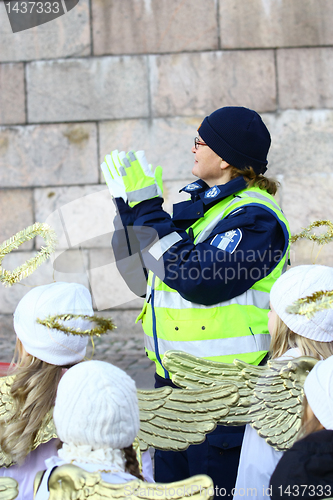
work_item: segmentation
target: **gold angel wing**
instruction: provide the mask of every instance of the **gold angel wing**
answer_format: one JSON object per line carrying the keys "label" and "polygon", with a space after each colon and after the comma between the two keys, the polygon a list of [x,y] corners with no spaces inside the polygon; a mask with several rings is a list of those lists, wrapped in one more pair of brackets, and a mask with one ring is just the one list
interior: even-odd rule
{"label": "gold angel wing", "polygon": [[[184,450],[191,444],[203,443],[206,434],[214,430],[217,424],[236,425],[251,424],[266,441],[280,451],[290,447],[299,429],[303,383],[306,375],[313,366],[316,361],[311,358],[302,358],[288,362],[271,361],[267,366],[258,367],[235,360],[234,364],[215,363],[180,352],[170,351],[163,358],[166,368],[173,374],[173,381],[186,389],[175,389],[168,387],[155,390],[138,390],[140,413],[140,430],[138,435],[141,451],[145,451],[150,447],[166,450]],[[34,442],[34,448],[56,436],[52,416],[48,413]],[[13,462],[2,453],[1,459],[3,465],[8,467]],[[8,398],[5,393],[0,402],[0,416],[1,407]]]}
{"label": "gold angel wing", "polygon": [[[175,389],[168,387],[155,390],[138,390],[138,394],[140,413],[140,430],[138,436],[141,451],[146,451],[150,447],[166,450],[184,450],[191,444],[197,444],[203,442],[207,433],[215,429],[217,422],[229,412],[229,405],[234,405],[239,398],[237,386],[230,384],[225,384],[217,389],[205,388],[195,389],[191,391]],[[10,395],[10,387],[14,378],[9,376],[0,379],[0,423],[2,419],[8,421],[13,413],[13,401]],[[52,410],[45,417],[34,441],[33,449],[57,436],[52,417]],[[0,449],[0,466],[10,467],[14,463],[11,456]]]}
{"label": "gold angel wing", "polygon": [[169,372],[173,373],[172,380],[178,386],[192,390],[196,387],[209,387],[216,390],[226,384],[234,384],[238,389],[239,397],[235,404],[226,403],[229,409],[228,413],[219,419],[219,424],[228,425],[240,425],[249,424],[274,448],[281,451],[288,449],[293,443],[299,430],[302,409],[303,387],[305,379],[309,372],[317,362],[314,358],[306,357],[301,357],[290,360],[271,360],[264,366],[254,366],[238,360],[234,360],[233,364],[228,364],[210,361],[177,351],[168,351],[163,358],[163,364]]}
{"label": "gold angel wing", "polygon": [[58,438],[56,430],[53,419],[53,407],[45,416],[39,429],[33,444],[32,450],[36,449],[39,445],[47,442],[54,438]]}
{"label": "gold angel wing", "polygon": [[16,480],[10,477],[1,477],[0,480],[0,496],[1,500],[13,500],[18,496],[19,492],[18,488],[18,484]]}
{"label": "gold angel wing", "polygon": [[[14,380],[14,376],[8,376],[0,378],[0,423],[2,425],[12,417],[14,413],[14,408],[13,399],[10,394],[10,389]],[[51,409],[45,416],[33,444],[32,450],[36,449],[40,444],[48,442],[53,438],[57,438],[56,432],[52,417],[53,412]],[[0,448],[0,467],[9,467],[14,464],[12,457]]]}
{"label": "gold angel wing", "polygon": [[[217,389],[196,389],[192,391],[175,389],[168,387],[155,390],[138,390],[141,423],[138,436],[141,451],[147,450],[150,446],[166,450],[184,450],[191,444],[196,444],[204,441],[206,433],[214,430],[219,420],[229,412],[228,405],[235,404],[239,397],[237,387],[232,384],[225,384]],[[15,378],[8,376],[0,379],[0,422],[11,418],[14,410],[13,401],[10,395],[10,386]],[[57,436],[52,417],[52,410],[45,417],[34,441],[33,449]],[[0,449],[0,466],[10,467],[14,463],[11,457]]]}
{"label": "gold angel wing", "polygon": [[46,470],[42,471],[37,472],[37,473],[34,479],[33,488],[33,498],[35,498],[37,492],[40,485],[45,472],[45,471]]}
{"label": "gold angel wing", "polygon": [[[2,425],[12,417],[14,410],[13,400],[10,394],[10,387],[13,382],[14,378],[11,376],[8,376],[0,378],[0,425]],[[12,457],[6,453],[0,448],[0,467],[8,467],[13,465]]]}
{"label": "gold angel wing", "polygon": [[9,416],[13,413],[14,409],[13,405],[13,401],[10,395],[10,388],[13,382],[14,378],[12,376],[0,377],[0,423],[8,419]]}
{"label": "gold angel wing", "polygon": [[90,473],[74,465],[68,464],[57,467],[52,473],[49,480],[49,500],[106,500],[110,499],[149,500],[156,497],[162,500],[169,499],[179,500],[187,496],[191,496],[195,500],[208,500],[214,496],[213,482],[208,476],[202,475],[194,476],[185,480],[167,484],[155,483],[148,483],[138,480],[118,484],[108,483],[102,480],[99,473]]}
{"label": "gold angel wing", "polygon": [[138,436],[142,452],[150,447],[166,450],[184,450],[191,444],[197,444],[203,442],[207,433],[215,429],[217,422],[228,414],[230,405],[235,405],[239,399],[238,388],[233,384],[225,384],[214,389],[208,388],[189,390],[174,389],[169,387],[153,390],[139,390],[138,394],[140,413],[140,428]]}

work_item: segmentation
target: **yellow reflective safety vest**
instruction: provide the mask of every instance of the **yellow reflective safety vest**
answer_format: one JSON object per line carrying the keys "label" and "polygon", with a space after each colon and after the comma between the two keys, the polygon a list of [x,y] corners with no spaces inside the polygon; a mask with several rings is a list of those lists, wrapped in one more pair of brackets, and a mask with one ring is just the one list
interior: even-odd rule
{"label": "yellow reflective safety vest", "polygon": [[161,361],[165,352],[170,349],[179,350],[207,359],[222,362],[231,363],[236,358],[251,364],[259,364],[269,350],[270,338],[268,327],[269,293],[274,283],[286,268],[289,251],[289,242],[290,232],[289,225],[282,211],[272,196],[258,188],[247,188],[222,200],[206,212],[205,216],[196,221],[192,226],[195,244],[205,241],[221,219],[243,206],[256,204],[269,211],[278,219],[286,237],[286,243],[281,260],[267,276],[255,282],[253,286],[245,292],[229,300],[209,306],[191,302],[183,298],[176,290],[169,287],[150,271],[148,277],[146,300],[137,321],[141,319],[145,337],[145,346],[148,357],[156,363],[156,373],[168,379],[169,375],[162,365]]}

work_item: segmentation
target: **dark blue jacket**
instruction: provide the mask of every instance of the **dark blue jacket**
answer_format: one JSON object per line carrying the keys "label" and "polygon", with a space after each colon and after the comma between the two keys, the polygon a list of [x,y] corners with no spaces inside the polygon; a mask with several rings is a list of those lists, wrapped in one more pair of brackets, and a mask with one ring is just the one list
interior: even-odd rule
{"label": "dark blue jacket", "polygon": [[[132,209],[121,199],[117,199],[118,215],[115,220],[116,231],[112,243],[118,268],[131,290],[141,296],[145,295],[147,270],[151,270],[168,285],[189,301],[205,305],[212,305],[238,296],[271,271],[277,264],[287,248],[289,236],[284,230],[274,213],[255,203],[236,210],[220,221],[206,240],[195,245],[190,231],[185,230],[206,214],[209,209],[225,198],[247,188],[243,177],[238,177],[225,184],[211,188],[202,180],[196,181],[182,189],[190,194],[190,200],[174,204],[172,217],[162,209],[163,198],[156,198],[141,202]],[[212,477],[215,485],[226,488],[227,495],[231,496],[231,489],[235,483],[241,443],[244,428],[219,426],[201,445],[191,446],[186,451],[177,453],[156,451],[155,458],[156,481],[168,482],[187,477],[194,474],[205,473]],[[157,260],[148,252],[153,243],[176,232],[181,238],[174,244]],[[227,231],[238,229],[234,247],[223,250],[216,245]],[[164,379],[155,374],[156,387],[173,384],[169,379]]]}
{"label": "dark blue jacket", "polygon": [[[156,198],[141,202],[132,209],[118,197],[116,201],[120,218],[114,223],[119,230],[115,232],[112,243],[119,270],[132,290],[139,295],[144,295],[144,281],[146,274],[142,270],[143,266],[155,272],[167,285],[176,290],[184,298],[192,302],[208,305],[231,299],[247,290],[257,281],[269,273],[279,262],[288,243],[288,236],[273,213],[258,205],[245,206],[221,220],[206,241],[195,245],[190,235],[186,231],[195,221],[204,216],[209,209],[223,199],[246,188],[246,183],[243,177],[237,177],[226,184],[217,186],[217,195],[213,198],[206,196],[211,189],[204,181],[198,180],[182,189],[191,195],[191,199],[174,205],[172,217],[162,209],[163,198]],[[147,251],[153,242],[175,232],[182,238],[176,243],[157,261]],[[239,229],[242,237],[233,253],[218,248],[213,241],[215,237],[233,229]],[[134,267],[129,265],[129,256],[137,254]],[[139,270],[139,259],[142,265]]]}
{"label": "dark blue jacket", "polygon": [[323,430],[311,434],[300,440],[295,442],[293,446],[288,450],[284,454],[278,463],[270,481],[271,497],[274,500],[288,500],[295,498],[310,500],[314,498],[319,499],[333,497],[333,430]]}

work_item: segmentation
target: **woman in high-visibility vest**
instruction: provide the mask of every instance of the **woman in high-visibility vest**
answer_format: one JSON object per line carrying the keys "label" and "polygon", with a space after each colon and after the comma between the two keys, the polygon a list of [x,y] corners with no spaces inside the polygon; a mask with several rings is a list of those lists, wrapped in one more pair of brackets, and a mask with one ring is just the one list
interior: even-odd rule
{"label": "woman in high-visibility vest", "polygon": [[[169,374],[162,365],[163,354],[169,349],[176,349],[216,361],[231,362],[236,358],[258,365],[265,357],[269,347],[270,339],[267,327],[267,313],[269,309],[269,290],[286,267],[289,247],[289,227],[285,216],[273,197],[277,189],[277,183],[263,175],[267,169],[267,155],[271,142],[270,135],[260,116],[255,111],[241,107],[224,107],[207,116],[200,126],[192,150],[195,156],[192,172],[198,179],[182,189],[190,195],[190,200],[174,205],[172,217],[162,209],[162,187],[160,166],[153,173],[142,152],[120,153],[113,151],[101,166],[110,190],[115,199],[119,216],[114,224],[122,230],[115,232],[113,242],[118,268],[132,290],[143,296],[140,278],[147,279],[146,300],[140,316],[145,334],[146,354],[156,363],[155,386],[173,385]],[[212,477],[216,486],[230,491],[235,481],[242,437],[242,428],[219,428],[209,435],[203,444],[191,447],[185,452],[180,453],[155,451],[155,480],[165,482],[178,480],[196,473],[206,473]]]}
{"label": "woman in high-visibility vest", "polygon": [[[7,377],[1,379],[0,461],[0,477],[11,477],[19,483],[18,500],[32,500],[34,479],[37,472],[44,468],[44,460],[56,454],[59,441],[53,432],[52,419],[52,411],[59,381],[68,367],[82,361],[85,357],[88,337],[64,333],[59,330],[52,330],[36,321],[60,314],[78,314],[93,315],[91,292],[84,286],[76,283],[55,282],[30,289],[19,302],[14,313],[14,328],[17,338],[12,366]],[[90,327],[90,323],[81,319],[74,319],[71,326],[83,330]]]}

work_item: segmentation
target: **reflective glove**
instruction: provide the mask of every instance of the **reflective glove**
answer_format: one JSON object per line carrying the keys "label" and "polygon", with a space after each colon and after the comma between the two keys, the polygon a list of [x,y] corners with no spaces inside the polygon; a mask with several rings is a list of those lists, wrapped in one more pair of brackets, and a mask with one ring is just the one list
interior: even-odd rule
{"label": "reflective glove", "polygon": [[121,153],[117,156],[121,165],[119,172],[122,176],[122,180],[124,184],[129,205],[133,207],[142,201],[162,196],[163,192],[162,173],[162,166],[157,166],[153,173],[151,165],[149,165],[146,159],[144,151],[130,151],[124,157]]}
{"label": "reflective glove", "polygon": [[111,194],[114,198],[122,198],[127,203],[127,197],[125,187],[120,170],[122,167],[119,158],[125,158],[125,152],[118,153],[118,150],[111,151],[111,155],[106,155],[104,159],[105,160],[101,165],[102,172],[108,187]]}

